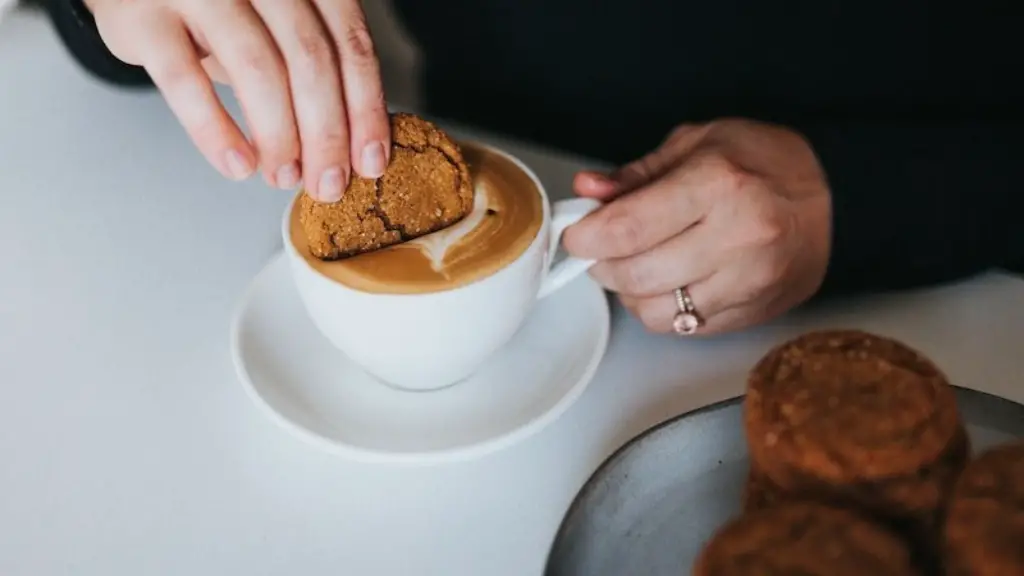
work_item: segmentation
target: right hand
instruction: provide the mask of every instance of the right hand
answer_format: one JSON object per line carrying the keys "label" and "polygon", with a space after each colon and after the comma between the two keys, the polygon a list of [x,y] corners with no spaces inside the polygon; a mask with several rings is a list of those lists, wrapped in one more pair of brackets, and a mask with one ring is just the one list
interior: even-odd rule
{"label": "right hand", "polygon": [[[120,60],[145,68],[200,151],[224,176],[241,181],[259,168],[270,185],[290,190],[302,180],[311,197],[328,202],[339,200],[353,171],[366,178],[380,177],[390,159],[390,127],[379,68],[360,0],[87,0],[106,45]],[[252,136],[250,143],[220,102],[212,81],[229,83],[236,93]]]}

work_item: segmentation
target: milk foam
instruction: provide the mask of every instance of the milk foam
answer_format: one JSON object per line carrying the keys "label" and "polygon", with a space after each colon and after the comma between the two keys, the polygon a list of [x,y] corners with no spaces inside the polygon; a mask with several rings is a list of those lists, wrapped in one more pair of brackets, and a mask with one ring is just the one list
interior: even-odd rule
{"label": "milk foam", "polygon": [[443,274],[444,261],[449,249],[457,244],[477,227],[486,217],[491,204],[490,193],[486,185],[479,183],[474,188],[474,204],[470,213],[457,223],[434,233],[411,240],[409,244],[415,244],[429,257],[432,269],[436,272]]}

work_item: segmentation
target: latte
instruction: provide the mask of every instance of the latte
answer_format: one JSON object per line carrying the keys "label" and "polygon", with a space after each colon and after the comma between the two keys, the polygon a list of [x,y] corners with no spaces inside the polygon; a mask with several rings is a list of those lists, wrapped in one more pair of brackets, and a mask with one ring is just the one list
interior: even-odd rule
{"label": "latte", "polygon": [[460,287],[489,276],[519,258],[535,239],[543,223],[544,208],[542,194],[532,176],[516,162],[504,154],[478,144],[460,143],[462,153],[469,167],[474,189],[474,207],[468,216],[450,227],[402,244],[336,261],[324,261],[311,254],[299,220],[298,202],[294,203],[290,217],[290,240],[309,265],[323,275],[346,286],[363,292],[387,294],[411,294],[436,292]]}

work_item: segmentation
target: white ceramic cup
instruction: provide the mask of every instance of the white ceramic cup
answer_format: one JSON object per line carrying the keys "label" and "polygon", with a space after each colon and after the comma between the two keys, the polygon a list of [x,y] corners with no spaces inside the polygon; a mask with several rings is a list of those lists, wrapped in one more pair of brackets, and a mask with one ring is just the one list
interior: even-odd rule
{"label": "white ceramic cup", "polygon": [[470,376],[493,354],[509,341],[526,319],[537,300],[553,293],[589,268],[594,262],[567,257],[552,265],[564,230],[600,206],[600,202],[589,199],[568,199],[551,204],[543,185],[531,169],[509,153],[478,143],[472,143],[508,158],[532,179],[542,197],[543,221],[533,242],[517,259],[487,277],[454,289],[420,294],[383,294],[358,291],[328,278],[311,267],[291,242],[290,228],[292,205],[287,208],[283,219],[282,234],[293,277],[302,301],[314,324],[333,345],[366,371],[385,383],[403,389],[421,391],[445,388]]}

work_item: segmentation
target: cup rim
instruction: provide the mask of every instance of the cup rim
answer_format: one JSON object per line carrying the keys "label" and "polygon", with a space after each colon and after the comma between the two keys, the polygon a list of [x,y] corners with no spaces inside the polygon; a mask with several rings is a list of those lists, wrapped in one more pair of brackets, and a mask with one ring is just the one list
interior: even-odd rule
{"label": "cup rim", "polygon": [[370,295],[383,298],[402,299],[421,298],[434,295],[449,294],[470,288],[510,268],[527,256],[544,237],[543,233],[550,223],[551,215],[551,203],[544,184],[532,168],[515,155],[494,145],[479,140],[454,138],[459,147],[476,147],[503,157],[511,162],[532,180],[541,197],[542,213],[542,223],[532,241],[518,257],[490,274],[461,285],[434,291],[417,293],[374,293],[356,289],[328,277],[311,265],[292,242],[291,235],[291,217],[295,204],[305,192],[302,187],[292,195],[284,210],[280,229],[284,250],[291,260],[297,262],[308,271],[338,288],[357,293]]}

